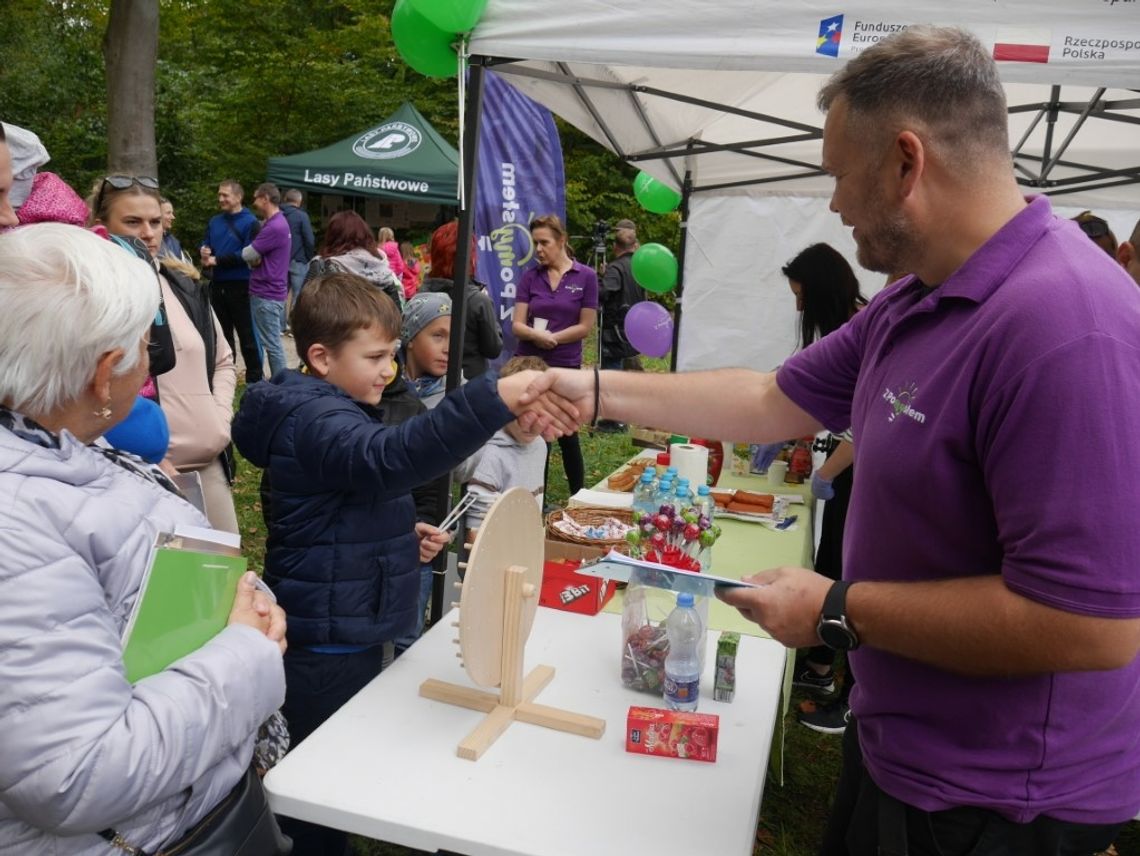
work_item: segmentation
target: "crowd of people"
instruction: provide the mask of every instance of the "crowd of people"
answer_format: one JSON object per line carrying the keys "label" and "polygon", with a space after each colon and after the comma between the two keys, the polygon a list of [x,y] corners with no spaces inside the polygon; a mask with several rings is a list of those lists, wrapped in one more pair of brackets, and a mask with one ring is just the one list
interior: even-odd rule
{"label": "crowd of people", "polygon": [[[381,670],[398,640],[406,647],[422,631],[431,561],[450,539],[432,523],[434,478],[462,465],[483,503],[514,484],[527,483],[541,505],[541,466],[535,474],[535,440],[575,427],[557,403],[519,404],[543,362],[514,360],[496,374],[486,370],[503,345],[489,297],[472,281],[473,349],[464,386],[445,396],[451,300],[443,290],[420,289],[418,262],[409,256],[393,274],[391,234],[377,235],[352,211],[331,217],[319,248],[298,194],[262,183],[245,209],[241,184],[225,180],[200,250],[201,272],[171,232],[175,210],[152,177],[115,174],[97,181],[86,201],[60,183],[50,206],[14,182],[12,149],[33,138],[0,123],[0,291],[4,304],[4,368],[0,375],[0,473],[8,498],[0,539],[11,555],[0,576],[8,610],[0,638],[0,667],[7,688],[0,716],[13,740],[4,742],[0,845],[24,853],[103,853],[114,847],[166,852],[239,832],[255,853],[344,853],[346,836],[317,826],[283,822],[292,844],[268,811],[258,777]],[[241,579],[226,630],[198,651],[133,686],[126,680],[119,640],[138,597],[155,537],[185,524],[238,532],[232,493],[233,445],[265,473],[262,490],[268,537],[264,591],[253,573]],[[437,231],[431,243],[435,273],[451,274],[457,229],[452,222]],[[300,365],[288,367],[281,349],[287,301]],[[244,353],[248,388],[235,414],[235,345]],[[272,378],[263,379],[263,352]]]}
{"label": "crowd of people", "polygon": [[[422,631],[433,562],[450,540],[438,526],[438,479],[453,471],[479,499],[466,525],[476,531],[493,497],[519,485],[543,502],[550,442],[558,440],[572,493],[585,485],[579,426],[640,424],[759,443],[830,431],[811,492],[826,503],[815,568],[768,569],[720,596],[787,646],[804,650],[794,681],[831,697],[842,657],[847,678],[832,705],[801,711],[804,724],[843,735],[844,762],[822,854],[1075,854],[1102,851],[1140,807],[1137,689],[1140,675],[1140,532],[1132,520],[1140,468],[1123,429],[1140,409],[1140,226],[1123,242],[1091,211],[1068,223],[1054,217],[1046,197],[1024,199],[1010,169],[1004,93],[986,49],[962,30],[915,27],[864,50],[823,87],[823,167],[836,181],[831,207],[853,231],[860,266],[888,275],[888,286],[869,302],[844,256],[823,243],[804,248],[783,269],[800,315],[800,347],[777,371],[640,372],[620,320],[641,294],[628,272],[637,229],[625,220],[615,230],[616,258],[602,275],[574,259],[557,215],[530,221],[537,265],[520,279],[511,325],[518,355],[491,372],[504,345],[493,302],[467,269],[461,385],[447,392],[458,227],[449,222],[432,234],[425,264],[387,228],[375,232],[351,210],[329,217],[319,246],[299,192],[261,183],[248,210],[238,182],[223,181],[195,263],[174,235],[175,209],[153,177],[107,174],[85,200],[38,168],[47,160],[33,134],[0,123],[0,480],[6,500],[0,515],[0,683],[0,848],[25,853],[167,852],[220,835],[243,835],[260,853],[345,854],[345,833],[268,814],[257,776],[333,714]],[[142,586],[155,536],[186,524],[236,532],[233,446],[258,469],[268,538],[264,579],[242,576],[224,631],[170,667],[132,685],[125,677],[120,638]],[[601,324],[601,365],[583,372],[583,341]],[[249,384],[234,413],[238,352]],[[1096,506],[1072,495],[1072,485],[1094,483]],[[1098,698],[1098,728],[1087,728],[1087,699]],[[292,335],[299,363],[288,366],[282,336]]]}

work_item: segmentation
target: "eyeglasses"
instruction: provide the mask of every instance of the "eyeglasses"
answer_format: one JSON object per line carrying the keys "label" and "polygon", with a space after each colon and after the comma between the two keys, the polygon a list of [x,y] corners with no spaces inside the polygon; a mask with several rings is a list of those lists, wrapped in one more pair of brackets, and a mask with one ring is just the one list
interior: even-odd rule
{"label": "eyeglasses", "polygon": [[157,191],[159,187],[158,179],[148,176],[138,176],[119,174],[104,176],[94,203],[94,215],[97,216],[101,210],[104,196],[107,186],[119,191],[125,190],[135,185]]}
{"label": "eyeglasses", "polygon": [[1075,218],[1079,227],[1085,235],[1091,238],[1098,238],[1107,236],[1110,230],[1108,223],[1104,220],[1088,212]]}

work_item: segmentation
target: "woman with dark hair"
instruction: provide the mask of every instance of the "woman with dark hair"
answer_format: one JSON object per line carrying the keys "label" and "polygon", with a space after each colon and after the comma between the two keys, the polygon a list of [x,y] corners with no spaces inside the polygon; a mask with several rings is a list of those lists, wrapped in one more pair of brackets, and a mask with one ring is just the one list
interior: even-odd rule
{"label": "woman with dark hair", "polygon": [[[824,242],[807,247],[781,269],[788,279],[800,316],[800,346],[804,348],[842,326],[867,303],[853,270],[843,255]],[[813,474],[811,486],[814,497],[825,501],[820,540],[815,559],[815,571],[837,580],[842,578],[842,544],[846,517],[853,481],[853,447],[849,431],[840,436],[828,437],[828,460]],[[830,697],[835,691],[832,648],[823,645],[811,648],[805,660],[796,670],[793,683],[824,697]],[[797,717],[807,727],[826,733],[840,733],[845,729],[849,709],[847,701],[854,679],[849,669],[839,697],[832,703],[801,711]]]}
{"label": "woman with dark hair", "polygon": [[[498,357],[502,349],[502,334],[493,303],[482,284],[474,280],[475,247],[473,238],[465,295],[466,304],[462,366],[464,378],[470,380],[486,372],[489,360]],[[450,293],[453,283],[458,231],[458,221],[452,221],[440,227],[433,233],[430,244],[430,276],[421,284],[420,291]]]}
{"label": "woman with dark hair", "polygon": [[318,255],[310,262],[306,283],[318,275],[334,272],[346,272],[360,276],[381,290],[393,300],[398,309],[403,305],[402,287],[398,278],[392,270],[385,254],[379,251],[370,229],[361,216],[352,211],[340,211],[329,219]]}
{"label": "woman with dark hair", "polygon": [[846,259],[826,242],[810,245],[782,268],[783,275],[788,278],[790,287],[796,299],[796,308],[800,315],[800,347],[804,348],[846,323],[858,310],[867,304],[867,300],[860,292],[859,282]]}
{"label": "woman with dark hair", "polygon": [[[596,324],[598,309],[598,279],[593,269],[574,260],[568,250],[567,233],[559,217],[549,214],[534,218],[529,225],[538,266],[525,271],[519,282],[512,320],[512,330],[519,341],[516,356],[538,356],[551,367],[581,368],[584,341]],[[585,473],[579,438],[576,433],[558,439],[571,496],[584,487]]]}

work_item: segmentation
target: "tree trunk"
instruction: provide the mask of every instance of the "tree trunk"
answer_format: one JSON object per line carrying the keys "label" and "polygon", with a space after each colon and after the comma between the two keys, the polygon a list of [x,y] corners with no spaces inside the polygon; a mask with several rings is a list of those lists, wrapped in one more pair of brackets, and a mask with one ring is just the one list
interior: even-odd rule
{"label": "tree trunk", "polygon": [[108,172],[158,177],[155,135],[155,86],[159,22],[158,0],[112,0],[103,46],[106,71],[108,118]]}

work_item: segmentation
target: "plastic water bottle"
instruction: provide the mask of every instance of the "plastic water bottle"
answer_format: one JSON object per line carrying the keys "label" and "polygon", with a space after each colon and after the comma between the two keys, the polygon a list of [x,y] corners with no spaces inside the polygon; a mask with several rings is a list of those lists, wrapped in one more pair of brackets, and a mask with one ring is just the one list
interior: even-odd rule
{"label": "plastic water bottle", "polygon": [[694,711],[698,708],[700,671],[699,647],[704,642],[704,628],[700,614],[694,607],[694,599],[692,593],[684,592],[678,595],[677,604],[666,620],[666,631],[669,642],[669,651],[665,661],[664,702],[669,709],[682,711]]}
{"label": "plastic water bottle", "polygon": [[672,500],[676,512],[680,514],[692,505],[691,498],[689,493],[689,489],[683,478],[677,485],[674,492],[674,496]]}
{"label": "plastic water bottle", "polygon": [[697,490],[697,495],[694,504],[700,515],[712,518],[714,502],[711,496],[709,485],[700,485]]}
{"label": "plastic water bottle", "polygon": [[654,498],[655,507],[653,512],[657,512],[664,505],[673,503],[673,486],[671,478],[667,476],[663,476],[658,484],[657,491]]}
{"label": "plastic water bottle", "polygon": [[645,471],[634,490],[632,506],[634,511],[639,511],[645,514],[655,514],[659,508],[656,502],[656,489],[653,472]]}

